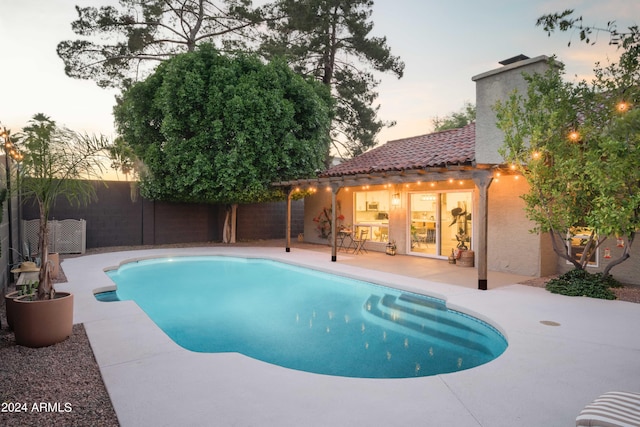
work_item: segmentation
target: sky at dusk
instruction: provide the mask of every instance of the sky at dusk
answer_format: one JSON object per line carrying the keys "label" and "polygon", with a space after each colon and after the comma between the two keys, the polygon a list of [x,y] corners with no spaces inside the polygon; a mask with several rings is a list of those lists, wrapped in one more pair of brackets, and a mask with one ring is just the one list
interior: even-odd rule
{"label": "sky at dusk", "polygon": [[[460,110],[466,101],[475,103],[475,87],[471,77],[499,67],[498,61],[521,54],[531,57],[554,54],[566,64],[567,80],[589,77],[596,60],[604,64],[617,57],[616,48],[608,45],[609,34],[601,34],[595,46],[588,46],[580,42],[577,33],[556,33],[550,37],[534,23],[540,15],[572,8],[585,17],[585,23],[605,26],[607,21],[616,20],[620,31],[634,24],[640,24],[640,0],[532,0],[524,1],[502,0],[453,0],[436,2],[427,0],[376,0],[372,18],[374,25],[373,35],[386,37],[393,54],[401,57],[406,65],[404,77],[399,80],[391,76],[380,75],[382,82],[379,88],[380,117],[384,120],[397,122],[396,126],[382,131],[378,138],[380,143],[431,132],[433,118]],[[77,18],[74,6],[98,6],[114,3],[110,0],[0,0],[0,44],[2,53],[1,80],[0,124],[17,133],[35,113],[42,112],[61,124],[78,131],[115,136],[112,113],[116,91],[101,89],[94,82],[71,79],[64,74],[63,64],[55,52],[58,42],[77,38],[71,29],[71,22]]]}

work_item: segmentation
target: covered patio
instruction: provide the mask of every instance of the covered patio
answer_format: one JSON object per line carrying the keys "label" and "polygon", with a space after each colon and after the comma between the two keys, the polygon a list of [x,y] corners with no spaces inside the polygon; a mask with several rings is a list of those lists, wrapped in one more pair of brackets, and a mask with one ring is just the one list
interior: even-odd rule
{"label": "covered patio", "polygon": [[[416,212],[410,211],[411,194],[421,191],[422,197],[430,197],[432,208],[428,222],[425,210],[423,224],[426,237],[426,222],[432,223],[430,241],[442,248],[432,256],[443,260],[453,247],[444,249],[444,238],[439,238],[451,220],[440,207],[445,205],[446,196],[465,190],[470,194],[468,201],[458,202],[458,207],[452,210],[449,203],[446,213],[462,212],[469,218],[460,229],[461,237],[456,248],[473,249],[477,268],[477,289],[487,290],[488,228],[489,190],[496,170],[509,169],[495,164],[478,164],[475,160],[475,122],[462,128],[444,131],[390,142],[344,162],[321,173],[318,178],[278,182],[273,184],[287,192],[286,251],[291,251],[291,223],[290,206],[292,198],[299,192],[314,193],[324,191],[331,192],[330,225],[331,260],[335,262],[342,242],[339,236],[341,229],[338,223],[339,195],[349,192],[353,194],[360,189],[389,195],[370,209],[374,203],[365,202],[365,207],[352,206],[347,214],[352,219],[354,228],[363,227],[375,230],[389,241],[399,239],[400,253],[409,252],[420,239],[407,238],[408,234],[417,235],[413,230],[409,234],[407,226],[414,227]],[[364,222],[356,217],[362,209],[379,211],[379,203],[383,206],[383,218],[388,220],[385,226],[377,221]],[[349,200],[351,196],[343,196],[342,203],[356,205],[358,201]],[[456,216],[450,225],[454,225],[457,220]]]}

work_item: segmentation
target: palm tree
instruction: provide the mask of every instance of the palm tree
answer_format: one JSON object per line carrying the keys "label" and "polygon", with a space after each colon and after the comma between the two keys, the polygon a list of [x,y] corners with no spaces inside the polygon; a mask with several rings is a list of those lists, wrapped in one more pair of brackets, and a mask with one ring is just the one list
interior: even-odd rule
{"label": "palm tree", "polygon": [[109,141],[103,136],[96,137],[78,133],[62,127],[58,127],[55,122],[45,115],[40,113],[35,115],[17,138],[16,145],[24,156],[19,169],[21,190],[25,197],[32,197],[38,206],[40,219],[38,247],[41,259],[39,276],[38,299],[50,299],[54,297],[53,285],[50,274],[50,264],[48,259],[49,233],[49,214],[58,196],[63,196],[72,204],[85,204],[95,198],[95,188],[89,180],[98,178],[103,168],[103,157],[110,146]]}

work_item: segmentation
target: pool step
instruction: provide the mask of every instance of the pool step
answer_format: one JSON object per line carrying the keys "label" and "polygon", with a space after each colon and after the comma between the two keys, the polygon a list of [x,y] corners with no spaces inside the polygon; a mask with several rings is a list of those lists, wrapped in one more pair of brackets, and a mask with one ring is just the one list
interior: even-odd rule
{"label": "pool step", "polygon": [[395,296],[386,294],[380,299],[381,311],[390,314],[396,313],[423,324],[427,321],[430,327],[436,327],[453,332],[473,334],[485,336],[481,331],[467,324],[462,323],[456,319],[451,317],[444,303],[436,300],[429,300],[404,294],[397,298]]}
{"label": "pool step", "polygon": [[398,304],[398,298],[388,294],[382,297],[372,294],[365,303],[363,308],[372,320],[376,320],[378,324],[400,332],[400,331],[429,340],[433,340],[489,355],[493,355],[493,350],[481,343],[488,338],[478,330],[449,318],[444,318],[446,309],[443,304],[435,303],[438,307],[429,307],[432,303],[425,300],[418,303],[409,303],[407,299],[403,299],[404,304]]}

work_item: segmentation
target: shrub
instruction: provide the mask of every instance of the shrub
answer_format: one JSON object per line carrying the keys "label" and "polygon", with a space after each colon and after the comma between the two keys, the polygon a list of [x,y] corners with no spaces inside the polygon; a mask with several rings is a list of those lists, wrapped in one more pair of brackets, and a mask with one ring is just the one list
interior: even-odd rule
{"label": "shrub", "polygon": [[575,269],[549,281],[546,285],[546,289],[550,292],[569,296],[585,296],[595,298],[612,300],[616,299],[616,295],[612,292],[610,288],[615,287],[622,287],[622,285],[611,276],[603,277],[601,273],[591,274],[584,270],[579,269]]}

